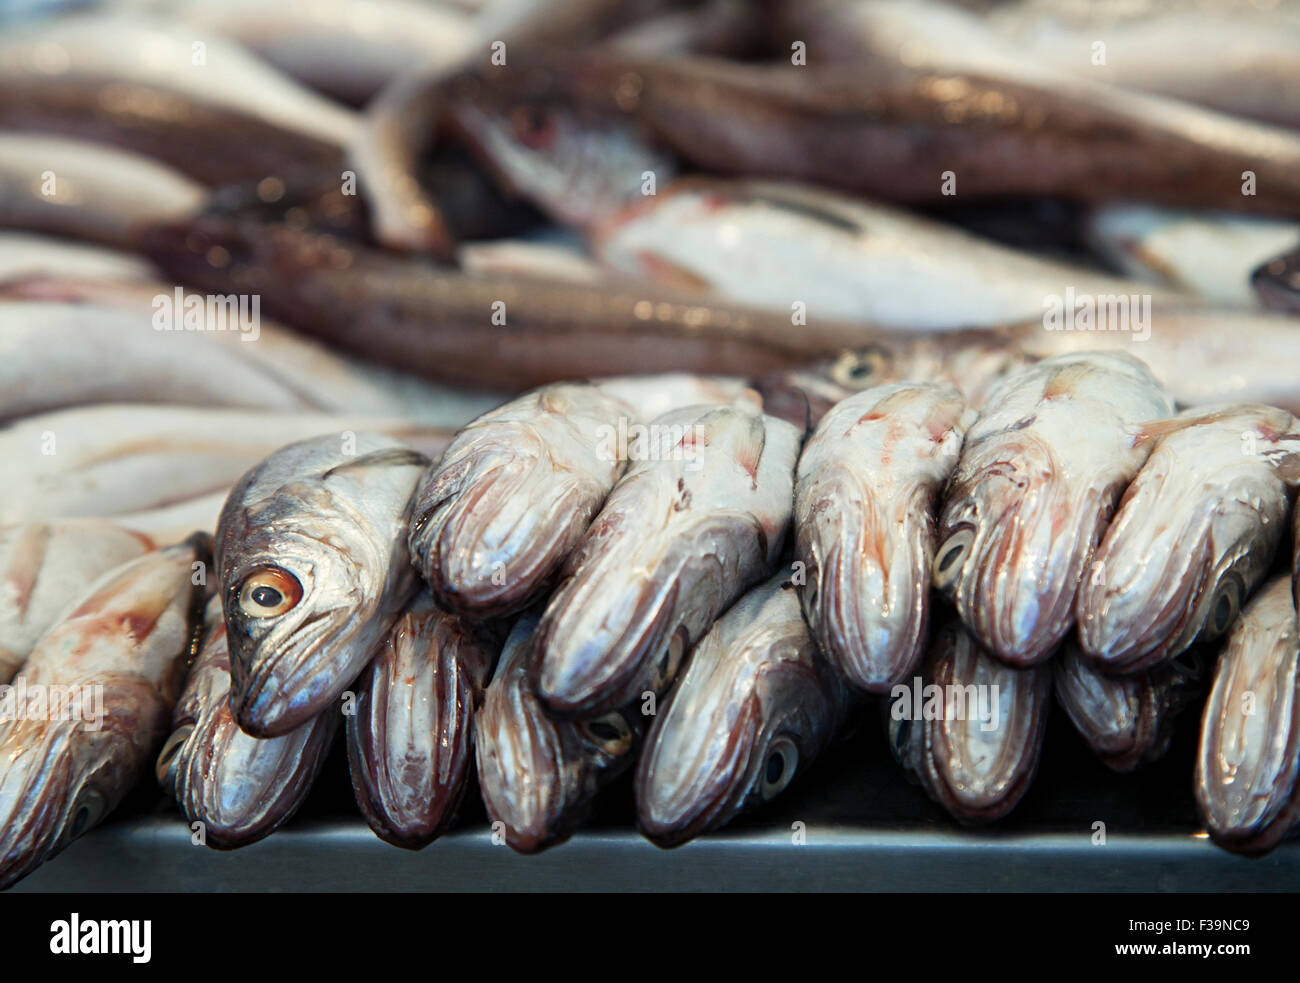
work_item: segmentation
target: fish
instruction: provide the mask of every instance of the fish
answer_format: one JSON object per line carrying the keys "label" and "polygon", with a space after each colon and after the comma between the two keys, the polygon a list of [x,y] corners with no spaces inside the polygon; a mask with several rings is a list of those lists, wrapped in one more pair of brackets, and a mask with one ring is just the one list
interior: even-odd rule
{"label": "fish", "polygon": [[214,849],[235,849],[259,841],[288,822],[304,802],[324,762],[342,718],[340,713],[328,710],[281,737],[263,740],[246,735],[235,722],[230,707],[231,668],[227,634],[218,597],[209,602],[204,640],[171,718],[172,731],[155,761],[155,774],[164,792],[174,799],[190,828],[201,835],[203,844]]}
{"label": "fish", "polygon": [[634,419],[638,421],[650,421],[667,412],[702,404],[731,405],[750,409],[756,413],[764,410],[763,397],[744,377],[670,372],[622,376],[609,376],[593,379],[592,383],[603,393],[631,407]]}
{"label": "fish", "polygon": [[210,538],[199,536],[185,543],[144,554],[105,573],[74,599],[59,621],[43,635],[14,683],[14,692],[24,692],[27,700],[10,702],[0,726],[0,889],[10,886],[99,823],[146,774],[169,731],[169,721],[195,644],[207,591],[202,574],[209,562]]}
{"label": "fish", "polygon": [[671,9],[664,13],[641,20],[607,38],[605,43],[620,50],[646,56],[674,53],[695,53],[737,58],[755,57],[763,55],[762,19],[753,15],[753,7],[745,0],[707,0],[702,5],[683,9]]}
{"label": "fish", "polygon": [[1154,669],[1115,677],[1099,671],[1074,643],[1068,641],[1051,664],[1056,701],[1067,713],[1076,730],[1107,768],[1124,774],[1163,757],[1169,747],[1177,714],[1196,697],[1203,672],[1197,662],[1187,666],[1180,661],[1165,663]]}
{"label": "fish", "polygon": [[313,437],[281,447],[246,473],[233,487],[217,525],[214,558],[227,629],[231,666],[230,706],[241,729],[253,737],[281,737],[333,706],[376,653],[380,642],[416,591],[418,579],[407,552],[407,510],[417,482],[430,460],[398,441],[373,432]]}
{"label": "fish", "polygon": [[816,641],[833,666],[858,688],[869,693],[887,693],[896,682],[910,676],[924,653],[929,621],[931,572],[935,546],[934,505],[958,460],[965,432],[976,416],[953,386],[934,383],[900,383],[872,388],[845,399],[824,416],[802,451],[796,473],[794,506],[795,554],[807,579],[796,591]]}
{"label": "fish", "polygon": [[988,824],[1012,812],[1032,783],[1039,763],[1052,694],[1052,668],[1041,663],[1024,668],[1009,667],[983,649],[956,617],[946,614],[933,630],[922,672],[910,685],[899,684],[886,705],[891,749],[904,769],[917,778],[930,797],[964,825]]}
{"label": "fish", "polygon": [[409,546],[411,558],[441,605],[468,617],[499,617],[525,608],[546,588],[559,565],[580,540],[626,466],[616,438],[632,424],[632,408],[589,384],[556,384],[533,391],[483,415],[459,432],[440,460],[421,479],[411,508]]}
{"label": "fish", "polygon": [[0,421],[95,403],[153,403],[302,412],[306,411],[412,419],[454,428],[494,405],[489,397],[463,395],[338,355],[261,317],[249,306],[240,315],[239,298],[224,294],[217,303],[185,291],[179,301],[173,285],[136,284],[113,299],[0,301]]}
{"label": "fish", "polygon": [[847,721],[854,703],[850,688],[820,651],[803,619],[799,597],[786,571],[741,596],[694,647],[665,707],[654,717],[635,775],[638,829],[657,846],[672,847],[725,825],[738,816],[776,798],[813,764]]}
{"label": "fish", "polygon": [[112,522],[124,529],[146,536],[158,545],[169,545],[184,539],[194,532],[199,531],[214,535],[220,515],[230,491],[228,487],[217,491],[188,498],[176,503],[136,512],[120,513],[113,517]]}
{"label": "fish", "polygon": [[366,430],[379,430],[436,456],[450,443],[451,434],[445,429],[400,419],[315,413],[291,413],[256,410],[220,410],[168,405],[104,404],[25,417],[0,428],[0,457],[11,470],[0,509],[0,523],[71,517],[112,517],[168,508],[229,488],[247,471],[285,444],[324,434],[337,445]]}
{"label": "fish", "polygon": [[466,272],[481,275],[513,275],[535,276],[591,284],[599,283],[606,273],[582,251],[569,244],[532,241],[527,239],[508,239],[489,242],[464,243],[456,248],[457,265]]}
{"label": "fish", "polygon": [[0,235],[0,285],[33,278],[60,275],[72,278],[110,283],[136,284],[154,279],[158,273],[148,261],[126,252],[53,236],[16,231],[2,231]]}
{"label": "fish", "polygon": [[534,682],[539,658],[536,612],[518,618],[508,637],[474,723],[476,761],[482,799],[494,831],[515,851],[529,855],[564,842],[589,818],[597,793],[631,766],[643,740],[646,724],[639,707],[626,708],[582,720],[557,718],[548,712],[535,693]]}
{"label": "fish", "polygon": [[[338,239],[273,224],[244,222],[208,215],[189,223],[153,226],[141,235],[141,249],[170,275],[195,288],[257,294],[267,315],[340,349],[430,379],[519,391],[573,379],[633,373],[681,372],[759,375],[869,342],[878,334],[870,326],[815,317],[795,330],[790,317],[648,285],[567,283],[534,277],[493,277],[451,272],[418,259],[396,257]],[[214,268],[210,260],[214,246],[229,260]]]}
{"label": "fish", "polygon": [[75,520],[56,522],[35,522],[0,526],[0,684],[8,684],[17,673],[39,639],[67,607],[99,576],[154,548],[150,538],[101,520]]}
{"label": "fish", "polygon": [[1300,789],[1296,786],[1300,764],[1300,723],[1297,719],[1297,695],[1300,642],[1290,582],[1279,576],[1263,587],[1249,603],[1224,644],[1203,712],[1193,790],[1201,820],[1213,841],[1227,850],[1252,856],[1266,854],[1292,831],[1300,818]]}
{"label": "fish", "polygon": [[1128,276],[1192,292],[1211,304],[1249,309],[1261,306],[1250,279],[1256,268],[1300,242],[1300,223],[1263,217],[1157,208],[1143,204],[1115,203],[1095,208],[1087,218],[1085,235],[1091,247]]}
{"label": "fish", "polygon": [[1028,666],[1046,659],[1074,625],[1076,591],[1091,566],[1094,549],[1124,490],[1148,457],[1150,441],[1142,438],[1141,424],[1167,418],[1173,411],[1172,401],[1143,363],[1126,353],[1109,351],[1051,357],[1005,379],[992,391],[977,421],[967,431],[960,459],[947,487],[941,512],[933,582],[953,603],[973,635],[997,657],[1014,666]]}
{"label": "fish", "polygon": [[1300,248],[1295,248],[1268,260],[1252,272],[1250,282],[1259,299],[1266,307],[1294,315],[1300,314]]}
{"label": "fish", "polygon": [[144,224],[184,220],[200,213],[207,201],[206,189],[174,169],[142,155],[82,140],[0,129],[0,226],[80,238],[108,245],[129,248],[133,243],[134,228]]}
{"label": "fish", "polygon": [[357,802],[371,829],[385,842],[409,849],[422,849],[453,824],[474,772],[473,722],[480,709],[502,641],[437,607],[429,598],[419,596],[398,619],[357,683],[355,704],[347,718],[348,759]]}
{"label": "fish", "polygon": [[1147,460],[1128,487],[1081,580],[1076,606],[1079,644],[1096,667],[1112,673],[1138,672],[1178,655],[1198,639],[1209,641],[1228,632],[1242,605],[1268,573],[1284,535],[1300,470],[1300,432],[1291,413],[1266,406],[1237,406],[1214,411],[1190,410],[1159,427]]}
{"label": "fish", "polygon": [[1003,246],[954,227],[893,208],[794,183],[688,177],[677,180],[652,197],[644,197],[609,217],[593,234],[594,255],[611,270],[676,285],[693,285],[719,297],[786,312],[801,308],[806,314],[869,323],[901,331],[949,331],[959,327],[988,327],[1042,318],[1045,297],[1063,292],[1068,284],[1079,294],[1154,294],[1172,297],[1175,293]]}
{"label": "fish", "polygon": [[802,434],[792,424],[736,406],[698,406],[664,413],[649,424],[641,440],[629,445],[629,465],[584,536],[562,565],[561,580],[542,614],[537,644],[542,653],[536,692],[549,712],[587,718],[621,709],[649,692],[662,693],[674,678],[686,651],[743,591],[770,573],[778,558],[791,517],[794,471]]}

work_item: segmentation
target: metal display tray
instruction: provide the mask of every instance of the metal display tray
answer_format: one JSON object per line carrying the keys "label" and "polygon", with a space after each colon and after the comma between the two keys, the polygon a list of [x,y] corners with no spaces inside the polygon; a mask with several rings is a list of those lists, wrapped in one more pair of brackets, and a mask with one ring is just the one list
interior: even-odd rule
{"label": "metal display tray", "polygon": [[[220,852],[192,844],[189,830],[173,805],[150,790],[140,790],[109,820],[11,890],[18,892],[437,891],[1019,891],[1292,891],[1300,889],[1300,845],[1292,841],[1260,860],[1234,856],[1213,845],[1197,822],[1191,790],[1198,723],[1193,709],[1184,718],[1167,757],[1130,775],[1115,775],[1095,760],[1058,710],[1052,715],[1038,777],[1015,812],[997,826],[963,829],[905,778],[892,759],[874,719],[814,766],[783,798],[715,833],[665,852],[634,833],[631,778],[625,775],[605,792],[591,824],[568,842],[536,856],[521,856],[493,842],[488,821],[472,791],[457,829],[418,853],[378,841],[360,818],[352,801],[345,759],[336,748],[298,818],[267,839],[238,851]],[[1096,822],[1105,823],[1105,844],[1094,843]],[[794,843],[796,823],[803,823],[803,844]]]}

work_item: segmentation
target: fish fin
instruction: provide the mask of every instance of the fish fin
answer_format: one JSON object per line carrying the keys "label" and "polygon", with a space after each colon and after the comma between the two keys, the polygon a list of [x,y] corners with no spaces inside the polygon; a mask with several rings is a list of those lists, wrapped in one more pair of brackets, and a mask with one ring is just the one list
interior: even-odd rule
{"label": "fish fin", "polygon": [[427,467],[432,463],[426,455],[406,447],[383,448],[335,466],[326,471],[321,477],[324,478],[356,468],[420,466]]}
{"label": "fish fin", "polygon": [[1146,441],[1154,441],[1189,428],[1216,422],[1226,418],[1234,411],[1228,410],[1192,416],[1179,416],[1162,419],[1147,421],[1137,425],[1134,441],[1134,447]]}
{"label": "fish fin", "polygon": [[1275,472],[1280,479],[1290,487],[1294,489],[1300,487],[1300,454],[1294,453],[1286,453],[1278,457],[1275,462]]}

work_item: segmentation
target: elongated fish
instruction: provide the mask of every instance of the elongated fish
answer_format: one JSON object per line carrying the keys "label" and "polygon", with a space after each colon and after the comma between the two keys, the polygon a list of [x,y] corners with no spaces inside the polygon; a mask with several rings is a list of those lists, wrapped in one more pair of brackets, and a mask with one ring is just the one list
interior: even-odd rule
{"label": "elongated fish", "polygon": [[131,246],[133,230],[141,224],[183,220],[201,211],[208,193],[199,184],[168,166],[141,155],[85,141],[3,129],[0,133],[0,226],[76,237],[118,246]]}
{"label": "elongated fish", "polygon": [[236,849],[264,838],[287,822],[303,803],[325,759],[342,716],[332,708],[279,738],[258,739],[243,733],[232,716],[229,699],[231,672],[227,635],[218,598],[209,601],[205,641],[189,673],[184,690],[172,715],[172,732],[154,764],[160,785],[176,802],[190,827],[201,823],[202,843],[216,849]]}
{"label": "elongated fish", "polygon": [[1226,849],[1250,855],[1266,853],[1279,843],[1300,820],[1300,720],[1296,719],[1300,703],[1300,634],[1297,630],[1296,613],[1287,577],[1272,580],[1247,606],[1223,648],[1203,714],[1194,790],[1201,818],[1214,841]]}
{"label": "elongated fish", "polygon": [[1168,748],[1177,714],[1194,698],[1203,671],[1197,666],[1185,666],[1180,662],[1163,665],[1155,669],[1122,676],[1110,676],[1097,670],[1072,642],[1067,642],[1051,664],[1056,700],[1066,712],[1078,732],[1103,763],[1116,772],[1128,772],[1162,757]]}
{"label": "elongated fish", "polygon": [[522,853],[534,853],[562,842],[587,820],[597,793],[632,764],[647,725],[638,707],[625,708],[581,721],[552,717],[537,697],[534,686],[540,652],[536,635],[537,616],[530,615],[519,618],[508,638],[474,724],[477,768],[483,801],[494,828],[511,848]]}
{"label": "elongated fish", "polygon": [[636,773],[637,819],[640,831],[659,846],[671,847],[727,824],[735,817],[776,797],[813,763],[843,725],[852,702],[848,687],[817,647],[802,616],[796,590],[785,571],[742,596],[693,648],[666,707],[654,718]]}
{"label": "elongated fish", "polygon": [[791,516],[794,470],[802,434],[788,423],[743,408],[703,406],[671,411],[649,423],[645,439],[580,544],[564,563],[563,580],[548,603],[538,633],[542,655],[537,694],[551,711],[589,717],[620,709],[650,691],[661,692],[674,677],[684,654],[733,600],[769,572],[779,554]]}
{"label": "elongated fish", "polygon": [[687,178],[635,203],[601,224],[595,237],[595,255],[612,269],[675,285],[702,287],[721,297],[787,312],[800,306],[809,314],[867,322],[902,330],[950,330],[959,326],[985,327],[1043,317],[1045,297],[1061,294],[1069,284],[1077,293],[1104,294],[1154,293],[1154,288],[1015,250],[958,229],[891,208],[797,184]]}
{"label": "elongated fish", "polygon": [[237,724],[253,737],[281,737],[332,706],[370,660],[384,636],[416,590],[417,577],[407,551],[407,509],[417,481],[429,459],[391,438],[364,431],[307,439],[282,447],[244,475],[232,490],[219,520],[214,558],[228,632],[232,677],[231,704]]}
{"label": "elongated fish", "polygon": [[958,460],[965,431],[975,417],[958,392],[944,383],[902,383],[872,388],[845,399],[824,416],[800,456],[795,487],[795,555],[805,566],[806,582],[797,593],[821,650],[852,684],[871,693],[887,692],[896,681],[909,677],[924,652],[928,626],[931,571],[935,545],[933,510],[939,493]]}
{"label": "elongated fish", "polygon": [[1145,461],[1150,448],[1139,425],[1171,415],[1173,403],[1142,363],[1120,352],[1087,352],[1047,359],[1002,381],[991,394],[980,417],[967,432],[964,448],[944,496],[933,582],[950,598],[976,638],[998,657],[1013,665],[1030,665],[1046,659],[1074,624],[1076,590],[1090,565],[1096,544],[1125,487]]}
{"label": "elongated fish", "polygon": [[201,619],[206,590],[194,582],[208,559],[209,538],[200,536],[186,543],[146,554],[109,571],[96,580],[36,645],[14,687],[28,697],[19,706],[9,700],[0,724],[0,888],[11,885],[99,823],[148,770],[169,730],[170,715],[179,693]]}
{"label": "elongated fish", "polygon": [[0,527],[0,684],[8,683],[18,671],[41,635],[53,624],[58,617],[97,577],[153,548],[149,538],[102,520],[72,520],[52,523],[34,522]]}
{"label": "elongated fish", "polygon": [[902,766],[917,777],[930,796],[963,824],[981,824],[996,821],[1014,809],[1032,782],[1038,766],[1052,695],[1052,669],[1042,664],[1020,669],[1004,665],[985,651],[956,618],[946,617],[934,629],[922,673],[909,685],[898,685],[887,709],[891,746]]}
{"label": "elongated fish", "polygon": [[385,841],[405,848],[420,849],[452,825],[473,773],[474,755],[473,723],[495,662],[498,645],[458,618],[441,610],[426,598],[419,598],[399,617],[358,682],[355,710],[347,719],[347,739],[350,768],[357,801],[372,830]]}
{"label": "elongated fish", "polygon": [[1251,592],[1265,578],[1284,535],[1293,496],[1291,483],[1300,478],[1300,434],[1291,413],[1266,406],[1240,406],[1212,412],[1188,411],[1168,423],[1122,500],[1083,577],[1076,605],[1081,648],[1102,668],[1111,672],[1134,672],[1180,654],[1198,638],[1210,640],[1227,632]]}
{"label": "elongated fish", "polygon": [[452,610],[478,616],[501,615],[526,607],[547,584],[559,564],[578,543],[627,464],[616,439],[633,424],[631,408],[592,385],[556,384],[534,391],[480,417],[460,432],[442,457],[423,477],[412,505],[409,544],[412,559],[441,603]]}
{"label": "elongated fish", "polygon": [[27,417],[0,428],[0,459],[12,470],[0,508],[0,522],[8,523],[38,519],[126,515],[169,507],[231,487],[249,469],[286,443],[329,433],[339,447],[353,435],[369,429],[389,434],[431,454],[440,454],[451,438],[448,431],[404,420],[330,414],[224,410],[156,405],[106,404]]}

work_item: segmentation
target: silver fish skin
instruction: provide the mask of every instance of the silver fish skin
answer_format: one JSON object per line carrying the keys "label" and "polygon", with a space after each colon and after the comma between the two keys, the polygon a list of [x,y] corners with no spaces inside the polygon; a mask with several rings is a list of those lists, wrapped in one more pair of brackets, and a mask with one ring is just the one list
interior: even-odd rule
{"label": "silver fish skin", "polygon": [[170,715],[181,688],[201,618],[207,588],[194,584],[196,571],[209,562],[209,537],[196,537],[183,544],[145,554],[102,575],[40,640],[15,683],[15,692],[24,685],[29,695],[40,686],[53,703],[56,685],[73,698],[59,712],[29,716],[31,697],[15,718],[0,722],[0,889],[13,884],[101,821],[148,771],[169,731]]}
{"label": "silver fish skin", "polygon": [[1300,639],[1289,581],[1282,576],[1270,582],[1250,602],[1225,643],[1203,712],[1194,788],[1199,813],[1212,839],[1225,849],[1249,855],[1265,854],[1289,834],[1300,818],[1300,697]]}
{"label": "silver fish skin", "polygon": [[1124,490],[1146,459],[1150,442],[1141,439],[1140,424],[1172,415],[1173,403],[1143,364],[1122,352],[1087,352],[1045,360],[1003,380],[990,396],[978,420],[968,429],[961,457],[944,495],[933,583],[952,600],[971,633],[997,657],[1019,667],[1046,659],[1074,624],[1076,593],[1102,532]]}
{"label": "silver fish skin", "polygon": [[342,715],[330,709],[283,736],[265,740],[246,735],[236,723],[230,709],[231,668],[227,636],[218,598],[209,603],[205,641],[190,671],[172,718],[172,733],[156,759],[155,770],[162,789],[175,800],[188,825],[203,823],[204,844],[215,849],[235,849],[265,838],[289,820],[306,799],[338,729]]}
{"label": "silver fish skin", "polygon": [[8,683],[18,671],[41,636],[96,578],[153,548],[150,538],[106,521],[91,519],[24,523],[0,527],[0,684]]}
{"label": "silver fish skin", "polygon": [[1149,671],[1114,677],[1099,671],[1071,640],[1051,662],[1056,702],[1065,710],[1076,730],[1106,766],[1117,772],[1126,773],[1162,757],[1168,749],[1176,716],[1195,696],[1202,670],[1172,662]]}
{"label": "silver fish skin", "polygon": [[474,770],[473,722],[481,704],[500,647],[457,617],[442,610],[421,596],[399,617],[358,682],[354,712],[347,717],[347,749],[356,800],[373,832],[386,842],[409,849],[421,849],[453,824]]}
{"label": "silver fish skin", "polygon": [[[931,797],[964,825],[993,823],[1011,812],[1031,785],[1038,765],[1052,697],[1052,669],[1044,663],[1020,669],[1007,666],[985,651],[956,618],[948,615],[934,628],[922,672],[910,685],[898,685],[887,708],[891,747],[902,765],[914,774]],[[922,686],[921,717],[916,717],[916,686]]]}
{"label": "silver fish skin", "polygon": [[748,592],[722,616],[692,650],[665,707],[653,720],[636,772],[637,823],[641,832],[660,847],[673,847],[721,826],[781,794],[827,747],[846,719],[853,701],[849,687],[819,651],[802,616],[797,591],[785,571]]}
{"label": "silver fish skin", "polygon": [[957,464],[965,431],[976,416],[953,386],[932,383],[901,383],[872,388],[843,400],[824,416],[803,450],[796,473],[794,512],[796,557],[805,565],[806,582],[797,593],[821,651],[852,684],[869,693],[883,693],[913,672],[923,654],[929,621],[931,571],[935,545],[934,505],[944,483]]}
{"label": "silver fish skin", "polygon": [[254,737],[279,737],[331,707],[374,655],[382,638],[415,592],[418,579],[407,550],[407,510],[417,482],[429,462],[425,456],[388,437],[365,431],[353,434],[333,434],[287,444],[248,472],[233,488],[219,520],[214,557],[228,632],[232,679],[230,703],[239,727]]}
{"label": "silver fish skin", "polygon": [[589,384],[556,384],[531,392],[481,416],[461,431],[439,461],[423,476],[412,505],[409,544],[412,559],[441,605],[462,614],[480,617],[503,615],[526,607],[544,589],[561,562],[580,540],[626,466],[617,441],[621,420],[624,433],[631,424],[632,408]]}
{"label": "silver fish skin", "polygon": [[553,713],[589,717],[616,710],[640,699],[645,691],[661,692],[673,678],[683,655],[732,601],[769,572],[779,554],[791,516],[794,470],[802,434],[789,423],[742,408],[703,406],[668,412],[651,422],[644,448],[629,447],[632,462],[581,542],[565,562],[562,581],[546,607],[538,633],[542,654],[537,694]]}
{"label": "silver fish skin", "polygon": [[52,236],[12,231],[0,232],[0,285],[33,277],[59,275],[80,279],[131,284],[143,283],[157,276],[152,265],[143,259],[125,252]]}
{"label": "silver fish skin", "polygon": [[631,766],[644,734],[646,717],[634,706],[585,720],[561,719],[550,714],[536,695],[534,682],[538,668],[537,615],[526,615],[518,620],[506,642],[474,726],[478,777],[484,805],[493,824],[499,823],[506,843],[520,853],[534,853],[565,841],[587,819],[598,791]]}
{"label": "silver fish skin", "polygon": [[1079,643],[1089,658],[1103,671],[1126,673],[1146,669],[1186,650],[1196,639],[1209,640],[1225,634],[1254,588],[1266,577],[1284,535],[1293,498],[1290,482],[1300,478],[1300,429],[1289,412],[1266,406],[1239,406],[1211,412],[1188,411],[1154,430],[1166,432],[1155,438],[1149,456],[1127,490],[1081,581],[1076,607]]}
{"label": "silver fish skin", "polygon": [[670,372],[596,378],[591,381],[605,394],[631,406],[636,422],[648,422],[669,411],[702,404],[746,406],[758,413],[764,409],[762,396],[745,379],[735,376],[707,375]]}

